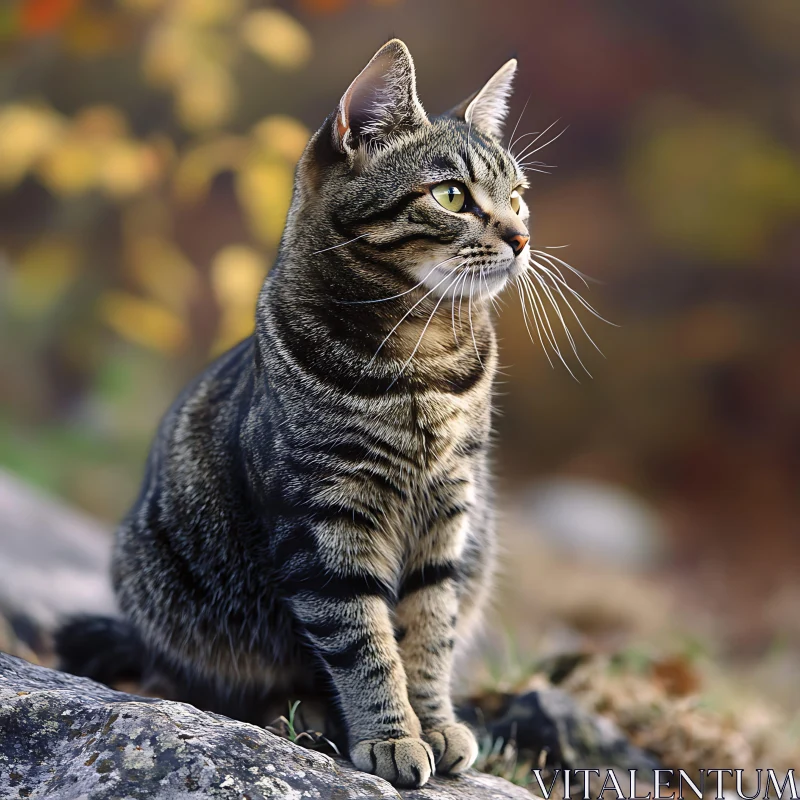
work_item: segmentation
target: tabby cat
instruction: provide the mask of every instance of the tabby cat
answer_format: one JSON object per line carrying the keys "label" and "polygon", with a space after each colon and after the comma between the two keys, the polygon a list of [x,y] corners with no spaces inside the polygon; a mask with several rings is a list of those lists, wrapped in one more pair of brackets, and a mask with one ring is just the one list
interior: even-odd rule
{"label": "tabby cat", "polygon": [[529,248],[523,171],[499,141],[516,62],[508,61],[478,93],[445,115],[430,120],[417,97],[413,61],[404,43],[392,39],[376,53],[308,144],[297,168],[293,199],[277,260],[260,293],[254,335],[222,356],[183,392],[163,419],[148,461],[142,491],[117,534],[112,575],[122,619],[86,617],[69,621],[56,636],[63,668],[108,682],[124,675],[167,678],[175,698],[262,724],[269,700],[316,696],[329,704],[354,765],[403,787],[421,787],[434,773],[459,773],[473,764],[478,750],[473,733],[455,718],[450,692],[454,653],[470,637],[489,589],[494,553],[492,496],[488,459],[492,386],[497,357],[489,301],[528,264]]}

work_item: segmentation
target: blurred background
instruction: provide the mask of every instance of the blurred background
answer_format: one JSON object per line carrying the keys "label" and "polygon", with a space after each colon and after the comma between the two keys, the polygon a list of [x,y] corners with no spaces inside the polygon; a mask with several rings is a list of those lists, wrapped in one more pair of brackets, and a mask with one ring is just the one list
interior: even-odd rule
{"label": "blurred background", "polygon": [[507,633],[502,669],[535,653],[574,649],[670,652],[665,675],[687,678],[685,661],[708,653],[743,685],[797,708],[800,641],[800,68],[800,4],[795,0],[672,0],[668,3],[576,0],[372,0],[11,0],[0,11],[0,466],[113,526],[134,498],[155,424],[181,385],[215,355],[251,332],[256,293],[274,258],[290,196],[293,167],[306,141],[380,44],[393,34],[406,40],[416,61],[420,96],[429,113],[440,113],[473,92],[512,54],[521,60],[509,130],[520,117],[518,133],[568,130],[536,156],[554,166],[548,174],[531,173],[534,245],[566,260],[591,278],[585,296],[614,327],[580,315],[605,357],[579,337],[576,345],[593,379],[568,358],[580,382],[529,340],[514,291],[499,316],[503,372],[498,393],[496,458],[507,556],[497,618]]}

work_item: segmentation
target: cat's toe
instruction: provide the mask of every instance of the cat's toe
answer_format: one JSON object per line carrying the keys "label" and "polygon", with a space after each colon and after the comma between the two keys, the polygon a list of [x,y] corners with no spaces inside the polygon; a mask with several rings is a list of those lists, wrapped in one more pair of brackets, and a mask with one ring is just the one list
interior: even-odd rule
{"label": "cat's toe", "polygon": [[409,788],[417,788],[423,786],[435,771],[433,754],[430,746],[421,739],[408,737],[399,739],[379,740],[362,740],[350,749],[350,756],[353,763],[358,769],[386,779],[398,787]]}
{"label": "cat's toe", "polygon": [[476,760],[478,753],[478,746],[475,736],[467,726],[461,723],[451,723],[435,729],[426,730],[423,735],[426,741],[431,745],[434,755],[437,773],[443,774],[447,773],[454,774],[467,770]]}

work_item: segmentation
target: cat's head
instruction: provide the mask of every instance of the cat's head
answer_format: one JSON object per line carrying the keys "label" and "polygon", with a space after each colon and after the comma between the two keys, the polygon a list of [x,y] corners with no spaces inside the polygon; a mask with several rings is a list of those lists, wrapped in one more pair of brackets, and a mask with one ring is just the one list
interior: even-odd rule
{"label": "cat's head", "polygon": [[336,109],[313,138],[300,164],[292,215],[303,222],[306,255],[336,250],[337,258],[383,265],[389,272],[428,289],[435,295],[492,296],[524,269],[529,257],[529,210],[522,195],[527,183],[521,167],[500,141],[517,61],[511,59],[476,93],[441,117],[428,118],[417,96],[413,61],[406,46],[396,38],[382,47],[347,89]]}

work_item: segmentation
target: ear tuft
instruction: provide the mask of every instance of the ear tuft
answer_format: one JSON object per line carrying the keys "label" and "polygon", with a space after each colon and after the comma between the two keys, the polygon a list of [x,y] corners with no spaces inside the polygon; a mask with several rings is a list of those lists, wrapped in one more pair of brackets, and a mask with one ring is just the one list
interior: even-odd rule
{"label": "ear tuft", "polygon": [[502,137],[502,129],[509,110],[509,99],[511,94],[513,81],[517,68],[517,59],[511,59],[494,74],[478,93],[469,98],[450,112],[452,116],[462,119],[475,128],[494,137],[498,138]]}
{"label": "ear tuft", "polygon": [[364,144],[382,145],[392,135],[429,123],[427,117],[417,96],[413,60],[405,44],[398,39],[393,39],[382,47],[352,83],[342,98],[337,111],[335,134],[339,147],[346,152],[352,152]]}

